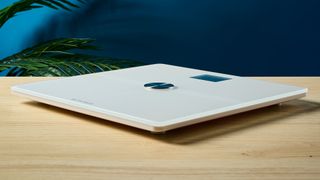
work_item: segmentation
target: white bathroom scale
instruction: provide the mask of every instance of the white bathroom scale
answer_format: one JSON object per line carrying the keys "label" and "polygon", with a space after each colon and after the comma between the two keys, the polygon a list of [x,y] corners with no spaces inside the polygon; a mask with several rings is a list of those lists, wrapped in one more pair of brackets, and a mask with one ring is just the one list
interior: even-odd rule
{"label": "white bathroom scale", "polygon": [[143,129],[154,132],[161,132],[226,116],[280,103],[303,97],[308,93],[306,88],[258,80],[250,78],[236,76],[200,70],[162,64],[149,65],[105,72],[57,79],[13,86],[11,89],[16,94],[25,96],[33,100],[111,121]]}

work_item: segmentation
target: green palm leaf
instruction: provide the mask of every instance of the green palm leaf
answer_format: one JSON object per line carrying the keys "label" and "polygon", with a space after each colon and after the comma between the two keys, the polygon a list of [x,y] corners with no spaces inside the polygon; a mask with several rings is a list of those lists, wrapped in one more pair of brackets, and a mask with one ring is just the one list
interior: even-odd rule
{"label": "green palm leaf", "polygon": [[[20,12],[27,11],[38,8],[46,7],[58,10],[59,9],[63,9],[68,11],[72,10],[69,8],[73,7],[74,8],[78,8],[78,5],[72,3],[68,0],[21,0],[1,10],[0,11],[0,28],[10,19]],[[78,0],[79,2],[83,3],[86,1],[84,0]]]}
{"label": "green palm leaf", "polygon": [[14,60],[15,58],[19,58],[24,57],[22,58],[37,57],[48,57],[57,58],[55,57],[62,58],[72,56],[74,56],[74,54],[70,52],[69,51],[69,50],[78,49],[89,49],[94,50],[98,49],[94,46],[93,46],[89,44],[95,40],[88,38],[59,38],[61,39],[56,39],[42,43],[30,48],[28,48],[14,55],[4,59],[3,61]]}
{"label": "green palm leaf", "polygon": [[64,38],[49,41],[24,50],[21,52],[0,61],[0,71],[7,71],[7,76],[71,76],[106,71],[130,67],[142,65],[140,62],[111,58],[80,54],[70,52],[71,50],[80,49],[96,49],[96,47],[89,44],[94,40],[83,38]]}
{"label": "green palm leaf", "polygon": [[99,72],[114,70],[138,65],[142,65],[138,63],[134,63],[131,61],[126,61],[122,60],[112,59],[98,58],[93,60],[92,58],[88,59],[67,60],[61,59],[52,59],[48,58],[44,59],[32,58],[23,59],[18,62],[12,63],[9,68],[11,68],[8,73],[8,76],[67,76],[71,76]]}
{"label": "green palm leaf", "polygon": [[[98,49],[94,46],[89,44],[95,40],[86,38],[62,38],[49,41],[24,50],[16,54],[0,60],[0,76],[70,76],[91,73],[105,71],[141,65],[142,63],[133,61],[123,60],[112,58],[100,57],[88,55],[73,53],[72,50],[77,50]],[[68,0],[21,0],[1,10],[0,11],[0,28],[11,18],[15,16],[17,13],[43,7],[48,7],[54,9],[62,9],[70,11],[70,8],[79,8],[76,4],[72,3]],[[84,4],[85,0],[76,0]]]}

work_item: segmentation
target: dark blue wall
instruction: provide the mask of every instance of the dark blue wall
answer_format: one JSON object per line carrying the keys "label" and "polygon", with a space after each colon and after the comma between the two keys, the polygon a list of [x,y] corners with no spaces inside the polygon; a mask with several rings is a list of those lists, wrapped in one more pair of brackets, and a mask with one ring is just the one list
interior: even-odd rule
{"label": "dark blue wall", "polygon": [[73,14],[61,13],[54,16],[27,39],[26,45],[30,45],[56,37],[91,37],[97,39],[97,44],[105,49],[95,54],[139,60],[149,63],[161,62],[178,65],[240,75],[320,75],[320,0],[314,0],[186,0],[95,0],[80,11]]}

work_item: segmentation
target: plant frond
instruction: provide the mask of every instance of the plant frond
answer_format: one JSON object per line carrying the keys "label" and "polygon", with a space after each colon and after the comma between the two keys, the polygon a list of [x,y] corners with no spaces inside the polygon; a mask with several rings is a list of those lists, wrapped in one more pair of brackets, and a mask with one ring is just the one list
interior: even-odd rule
{"label": "plant frond", "polygon": [[12,56],[10,56],[2,60],[2,63],[10,62],[12,61],[19,60],[19,58],[24,57],[22,58],[37,57],[43,57],[58,58],[62,58],[73,57],[75,54],[69,51],[72,50],[76,49],[87,50],[95,50],[98,48],[95,46],[89,44],[94,41],[93,39],[85,38],[59,38],[61,39],[56,39],[45,42],[24,50]]}
{"label": "plant frond", "polygon": [[[93,50],[98,48],[89,44],[95,40],[86,38],[61,38],[42,43],[30,48],[28,48],[14,55],[8,57],[0,61],[0,76],[70,76],[105,71],[142,65],[142,63],[134,61],[124,60],[112,58],[100,57],[89,55],[73,53],[71,50],[80,50],[78,49],[86,50],[90,49]],[[68,0],[20,0],[15,3],[1,10],[0,11],[0,28],[10,19],[18,13],[44,7],[55,9],[63,9],[69,11],[73,8],[78,8],[79,6]],[[76,0],[81,3],[85,3],[86,0]]]}
{"label": "plant frond", "polygon": [[[28,11],[34,9],[45,7],[58,10],[59,9],[63,9],[71,12],[71,8],[76,8],[80,7],[77,4],[73,3],[68,0],[21,0],[17,2],[16,2],[9,6],[1,10],[0,11],[0,28],[10,19],[20,12]],[[83,3],[86,1],[84,0],[78,0],[78,2]]]}
{"label": "plant frond", "polygon": [[[100,57],[96,57],[84,55],[78,54],[77,57],[84,57],[82,59],[76,58],[78,59],[57,59],[45,57],[39,58],[28,58],[20,60],[10,64],[10,66],[6,65],[7,76],[72,76],[107,71],[136,66],[142,65],[142,63],[125,60],[111,59],[105,59]],[[0,67],[2,67],[1,63]]]}
{"label": "plant frond", "polygon": [[142,63],[134,61],[104,57],[99,57],[91,55],[79,54],[70,52],[70,50],[83,49],[97,49],[96,47],[89,44],[95,40],[84,38],[63,38],[49,41],[24,50],[12,56],[10,56],[0,61],[0,74],[5,71],[7,76],[71,76],[106,71],[130,67],[142,65]]}

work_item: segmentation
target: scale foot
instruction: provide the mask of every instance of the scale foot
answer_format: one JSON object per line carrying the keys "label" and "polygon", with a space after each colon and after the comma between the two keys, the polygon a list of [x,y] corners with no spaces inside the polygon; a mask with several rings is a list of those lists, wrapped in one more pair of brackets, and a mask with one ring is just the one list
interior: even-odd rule
{"label": "scale foot", "polygon": [[165,134],[167,132],[165,131],[157,132],[151,131],[149,132],[152,134]]}

